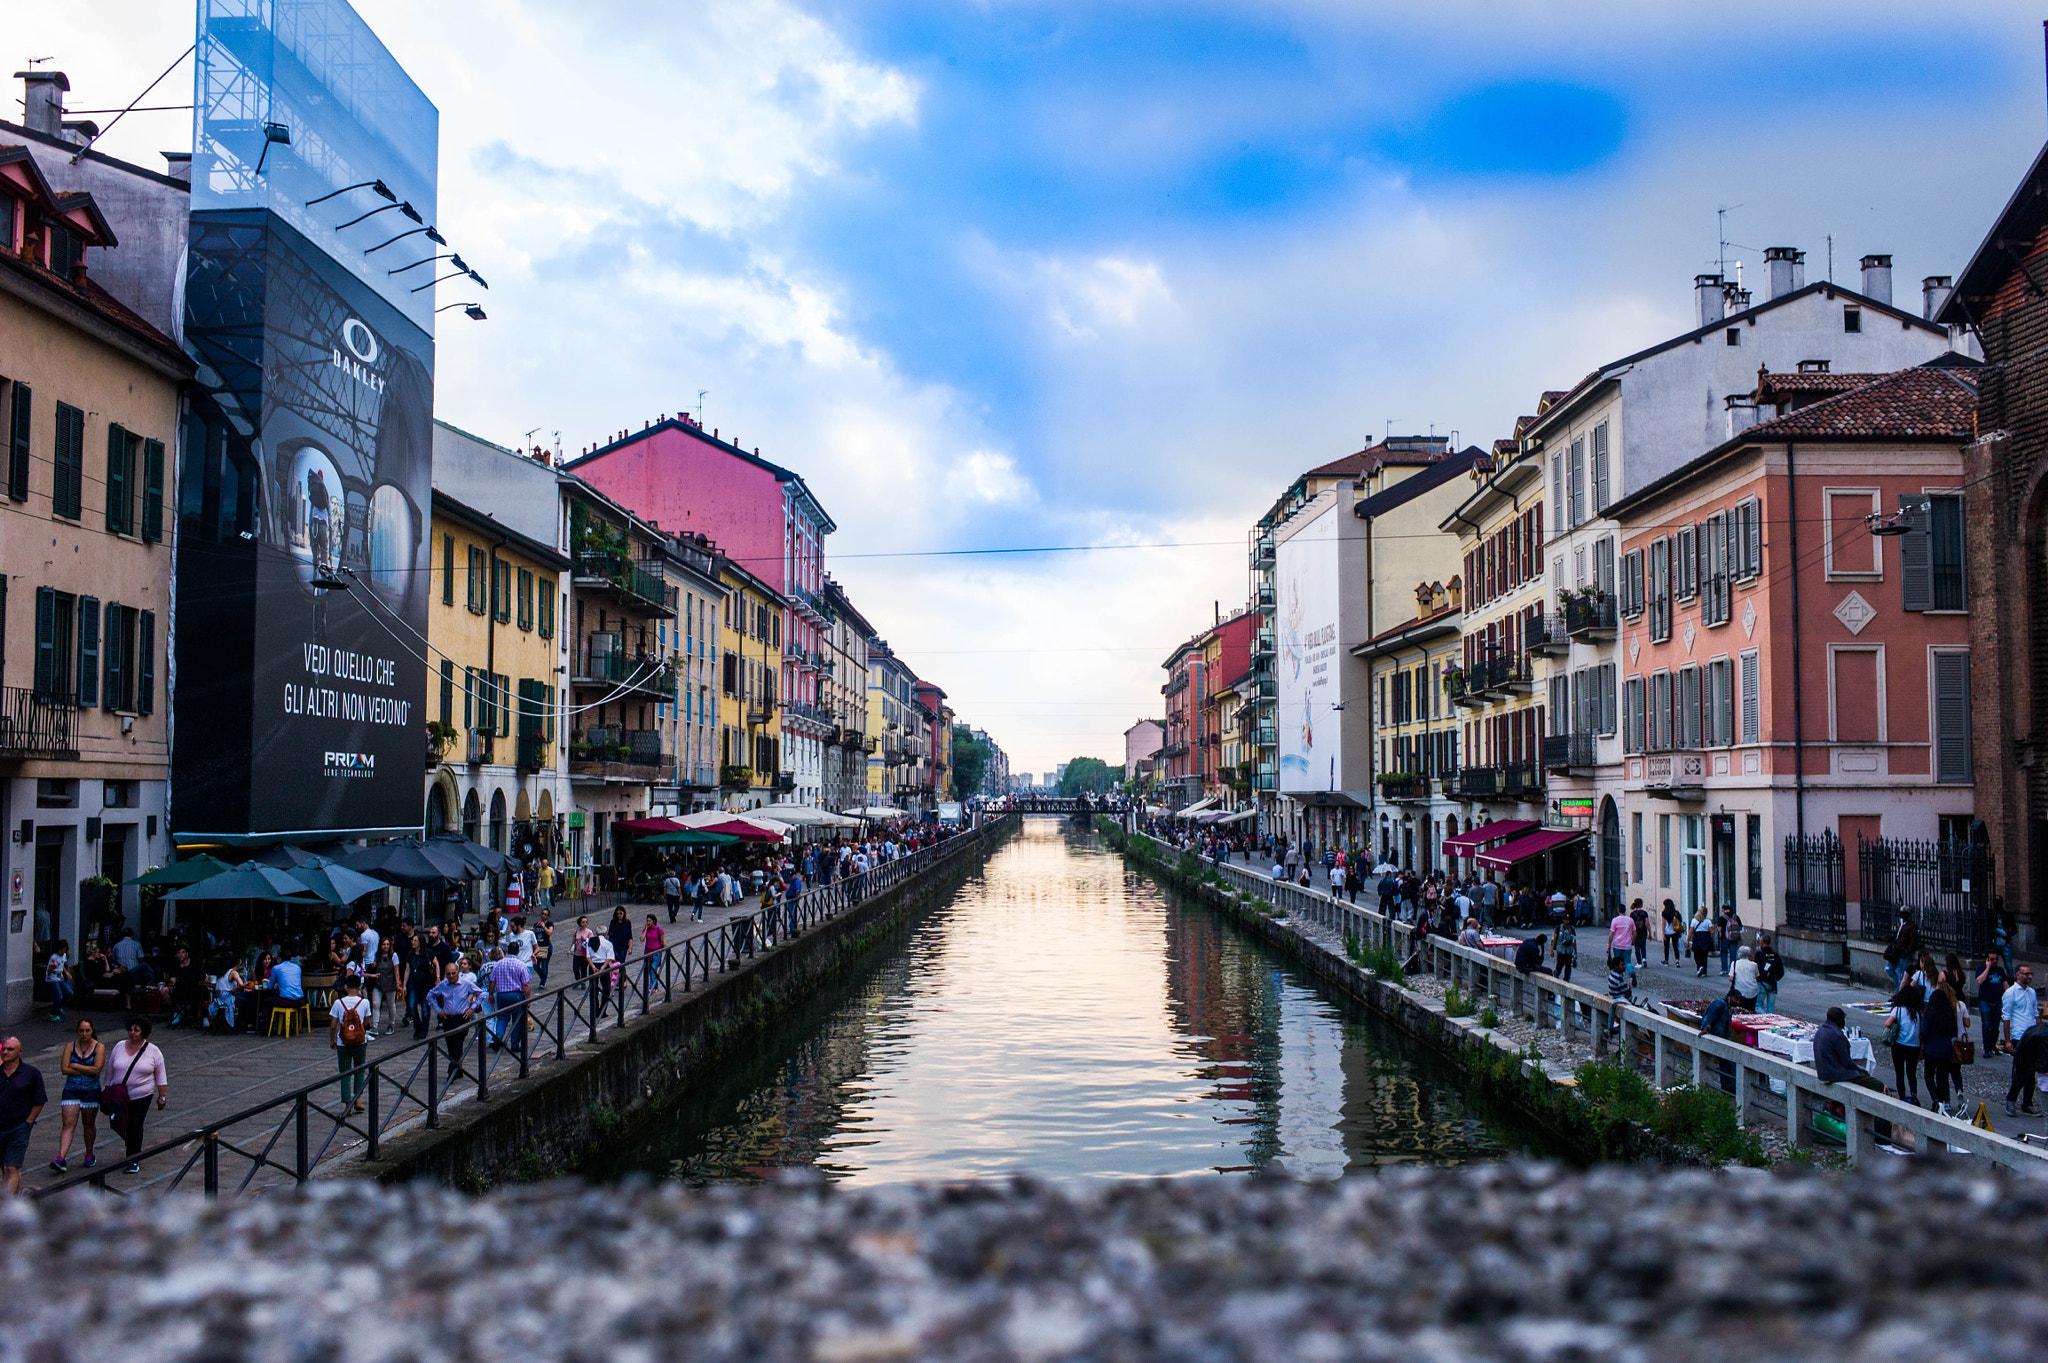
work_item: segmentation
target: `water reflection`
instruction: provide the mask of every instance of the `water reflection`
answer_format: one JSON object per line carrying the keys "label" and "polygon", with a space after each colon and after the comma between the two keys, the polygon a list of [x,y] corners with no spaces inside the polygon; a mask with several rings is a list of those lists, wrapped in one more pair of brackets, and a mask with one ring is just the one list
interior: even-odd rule
{"label": "water reflection", "polygon": [[693,1181],[744,1179],[799,1165],[850,1181],[974,1178],[1024,1171],[1048,1178],[1158,1176],[1249,1170],[1277,1159],[1302,1176],[1329,1177],[1386,1162],[1494,1158],[1516,1145],[1515,1136],[1465,1102],[1441,1069],[1347,1005],[1323,996],[1211,913],[1178,905],[1085,833],[1036,817],[947,903],[926,918],[868,974],[770,1031],[750,1063],[726,1066],[616,1158],[609,1172],[640,1170]]}

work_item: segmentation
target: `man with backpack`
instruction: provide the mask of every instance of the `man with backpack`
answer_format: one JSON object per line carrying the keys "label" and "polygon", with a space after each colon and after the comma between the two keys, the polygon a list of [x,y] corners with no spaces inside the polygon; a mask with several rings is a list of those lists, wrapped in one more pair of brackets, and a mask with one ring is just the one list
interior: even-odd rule
{"label": "man with backpack", "polygon": [[367,1060],[367,1047],[372,1006],[362,994],[362,985],[359,976],[345,976],[343,995],[334,1001],[330,1009],[330,1031],[340,1073],[341,1104],[352,1112],[360,1110],[366,1083],[364,1071]]}
{"label": "man with backpack", "polygon": [[1783,960],[1776,952],[1771,934],[1760,934],[1758,947],[1754,955],[1757,972],[1756,1010],[1760,1013],[1774,1013],[1779,984],[1784,979],[1785,969]]}

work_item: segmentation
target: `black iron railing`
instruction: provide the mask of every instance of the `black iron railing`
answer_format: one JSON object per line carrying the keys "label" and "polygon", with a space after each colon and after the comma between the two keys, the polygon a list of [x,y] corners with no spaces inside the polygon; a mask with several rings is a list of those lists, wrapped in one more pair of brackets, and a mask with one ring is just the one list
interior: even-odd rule
{"label": "black iron railing", "polygon": [[1616,627],[1617,612],[1615,599],[1611,594],[1600,593],[1592,596],[1577,596],[1568,598],[1565,603],[1565,623],[1567,632],[1573,636],[1603,631],[1612,632]]}
{"label": "black iron railing", "polygon": [[1571,733],[1546,736],[1542,742],[1544,767],[1548,770],[1561,770],[1593,767],[1596,763],[1596,736],[1590,733]]}
{"label": "black iron railing", "polygon": [[0,757],[74,759],[78,756],[73,731],[74,707],[69,702],[44,698],[28,688],[7,687],[0,690]]}
{"label": "black iron railing", "polygon": [[[438,1127],[444,1113],[456,1103],[488,1100],[494,1090],[530,1077],[533,1061],[563,1060],[571,1044],[598,1040],[753,957],[834,918],[965,850],[983,844],[1006,825],[1000,818],[859,875],[848,877],[695,934],[661,950],[487,1009],[457,1027],[375,1057],[349,1075],[334,1074],[141,1150],[134,1158],[145,1163],[168,1156],[177,1162],[168,1179],[150,1179],[150,1191],[176,1191],[195,1178],[208,1196],[308,1180],[323,1162],[357,1151],[376,1161],[384,1142],[406,1129]],[[120,1161],[39,1187],[31,1195],[37,1199],[86,1185],[118,1193],[106,1181]],[[344,1079],[359,1090],[361,1112],[341,1100]]]}
{"label": "black iron railing", "polygon": [[1938,952],[1954,951],[1966,959],[1980,956],[1991,947],[1994,936],[1993,858],[1989,848],[1976,843],[1882,838],[1868,842],[1858,837],[1861,884],[1861,936],[1868,941],[1889,941],[1897,931],[1901,913],[1910,910],[1922,945]]}
{"label": "black iron railing", "polygon": [[[1846,935],[1847,928],[1843,846],[1832,832],[1785,838],[1785,857],[1784,925],[1800,931],[1829,935]],[[1869,921],[1865,905],[1865,924]]]}

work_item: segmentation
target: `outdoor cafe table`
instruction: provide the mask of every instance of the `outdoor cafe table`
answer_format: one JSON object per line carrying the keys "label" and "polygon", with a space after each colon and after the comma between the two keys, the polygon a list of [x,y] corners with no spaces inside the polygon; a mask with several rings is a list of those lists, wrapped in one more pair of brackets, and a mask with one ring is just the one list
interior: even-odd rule
{"label": "outdoor cafe table", "polygon": [[[1813,1024],[1786,1019],[1783,1024],[1757,1033],[1755,1044],[1761,1051],[1782,1056],[1798,1064],[1811,1065],[1813,1061],[1813,1037],[1818,1028]],[[1875,1060],[1874,1047],[1867,1036],[1857,1035],[1849,1038],[1851,1058],[1867,1072],[1874,1068]]]}
{"label": "outdoor cafe table", "polygon": [[1480,939],[1482,949],[1489,953],[1512,963],[1516,952],[1522,944],[1521,937],[1484,935]]}

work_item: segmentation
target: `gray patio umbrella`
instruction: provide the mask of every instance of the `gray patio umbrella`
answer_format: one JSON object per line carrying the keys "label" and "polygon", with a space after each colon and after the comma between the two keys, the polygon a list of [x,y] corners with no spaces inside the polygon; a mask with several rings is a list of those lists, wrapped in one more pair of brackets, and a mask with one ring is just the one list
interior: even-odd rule
{"label": "gray patio umbrella", "polygon": [[372,893],[378,893],[390,888],[389,883],[381,879],[376,879],[323,857],[315,857],[312,864],[290,868],[284,871],[285,875],[309,887],[330,905],[343,908]]}
{"label": "gray patio umbrella", "polygon": [[460,857],[475,875],[504,873],[515,869],[517,864],[513,859],[483,845],[458,832],[444,832],[431,836],[425,844],[431,851]]}
{"label": "gray patio umbrella", "polygon": [[444,891],[451,886],[475,878],[476,874],[465,861],[436,847],[430,848],[415,837],[391,840],[368,847],[339,860],[339,865],[399,887],[432,891]]}
{"label": "gray patio umbrella", "polygon": [[247,901],[287,903],[318,903],[322,899],[317,891],[279,870],[252,861],[208,878],[172,891],[164,896],[165,900],[180,903]]}

